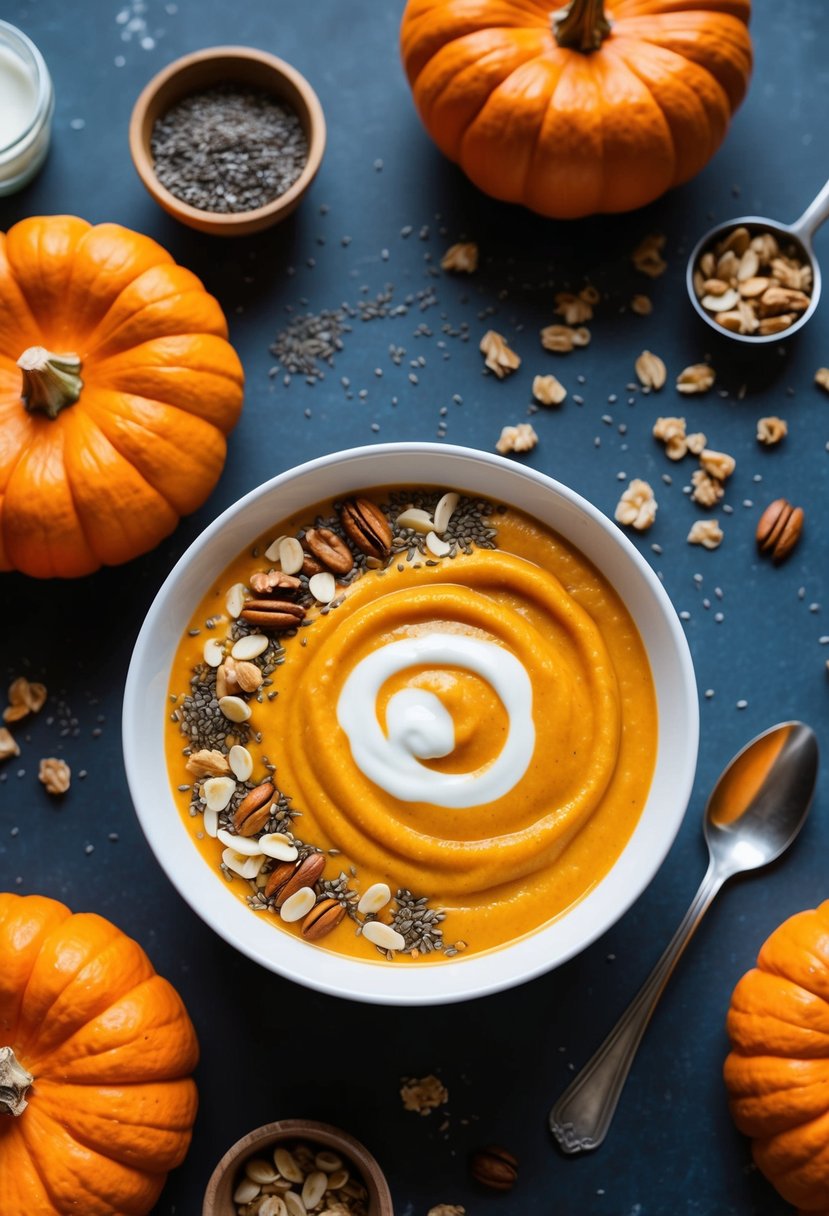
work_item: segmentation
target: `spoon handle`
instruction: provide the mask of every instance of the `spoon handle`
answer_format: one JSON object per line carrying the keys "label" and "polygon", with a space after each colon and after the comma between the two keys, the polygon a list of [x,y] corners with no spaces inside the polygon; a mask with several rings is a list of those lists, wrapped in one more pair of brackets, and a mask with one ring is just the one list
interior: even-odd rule
{"label": "spoon handle", "polygon": [[724,881],[712,860],[696,896],[668,946],[641,989],[604,1042],[554,1105],[549,1117],[551,1131],[564,1152],[574,1154],[594,1149],[603,1143],[637,1049],[658,1000],[675,966],[703,916]]}
{"label": "spoon handle", "polygon": [[816,197],[799,218],[791,225],[791,229],[796,237],[808,244],[816,231],[829,216],[829,181],[827,181]]}

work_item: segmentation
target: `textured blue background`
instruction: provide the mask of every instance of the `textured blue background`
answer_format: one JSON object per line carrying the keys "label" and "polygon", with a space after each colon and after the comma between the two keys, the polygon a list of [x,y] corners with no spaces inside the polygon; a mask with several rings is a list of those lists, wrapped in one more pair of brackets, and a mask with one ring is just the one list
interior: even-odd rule
{"label": "textured blue background", "polygon": [[[481,198],[433,148],[416,119],[396,51],[401,4],[362,0],[160,2],[7,0],[2,15],[25,29],[43,50],[56,81],[54,148],[42,175],[25,192],[0,202],[0,228],[33,213],[76,212],[92,221],[115,220],[153,235],[203,278],[225,307],[247,375],[246,404],[222,480],[209,502],[152,555],[73,585],[45,585],[6,574],[2,584],[2,667],[46,680],[52,700],[23,737],[23,757],[5,765],[0,786],[0,876],[5,887],[47,893],[111,917],[140,940],[189,1003],[204,1049],[198,1076],[202,1101],[193,1150],[167,1186],[157,1213],[195,1214],[212,1165],[236,1136],[272,1118],[302,1116],[334,1121],[367,1142],[387,1170],[400,1216],[422,1216],[437,1201],[463,1203],[472,1216],[777,1214],[788,1210],[751,1166],[748,1146],[730,1125],[720,1073],[726,1046],[724,1016],[731,988],[777,922],[828,895],[826,773],[804,835],[782,864],[725,888],[664,998],[642,1047],[605,1147],[585,1160],[562,1159],[545,1130],[548,1107],[624,1008],[689,903],[706,864],[699,826],[704,799],[722,765],[751,735],[780,719],[801,716],[825,739],[827,718],[824,632],[829,633],[826,519],[829,401],[812,383],[815,368],[829,362],[826,301],[799,341],[743,364],[694,319],[683,292],[684,255],[710,222],[749,211],[793,220],[822,184],[829,158],[827,112],[829,5],[813,0],[758,4],[753,27],[757,58],[752,90],[717,158],[694,183],[636,215],[560,226]],[[657,524],[638,544],[660,574],[686,625],[703,700],[699,778],[683,829],[659,876],[624,919],[580,958],[520,990],[468,1006],[412,1011],[365,1007],[315,995],[256,968],[213,936],[178,898],[143,842],[126,791],[119,739],[120,698],[133,639],[158,584],[191,539],[226,505],[270,475],[323,452],[375,440],[434,437],[446,406],[446,440],[491,449],[503,424],[524,419],[534,372],[555,371],[571,391],[563,408],[534,416],[541,441],[528,460],[613,512],[623,474],[651,479],[660,502]],[[149,76],[181,53],[220,42],[259,45],[293,62],[316,86],[329,121],[329,147],[312,195],[283,228],[238,243],[213,241],[176,225],[144,193],[128,159],[127,128],[132,103]],[[354,327],[334,368],[316,387],[269,377],[269,344],[294,308],[319,310],[381,290],[394,282],[396,300],[433,286],[439,302],[425,312]],[[682,492],[693,465],[671,466],[649,435],[656,414],[676,412],[737,459],[723,546],[713,554],[685,545],[686,532],[700,513]],[[606,292],[589,349],[559,360],[539,350],[535,330],[551,318],[552,293],[586,277]],[[778,570],[756,559],[752,536],[760,508],[780,493],[805,506],[807,527],[795,557]],[[509,1145],[521,1159],[521,1180],[510,1198],[479,1193],[466,1179],[467,1150],[491,1139]],[[450,1089],[449,1126],[401,1111],[398,1078],[437,1071]],[[477,340],[489,324],[507,334],[525,358],[520,372],[503,383],[482,375]],[[633,359],[646,346],[666,359],[671,379],[661,395],[626,404]],[[447,245],[464,234],[480,242],[483,269],[469,281],[429,274]],[[672,387],[675,372],[710,352],[725,396],[680,399]],[[653,284],[632,272],[628,252],[652,229],[668,234],[669,272]],[[37,760],[57,753],[88,773],[59,805],[36,782]],[[756,419],[768,413],[786,417],[791,433],[780,449],[760,450],[754,437]],[[634,289],[653,295],[655,314],[644,320],[623,309]],[[443,322],[469,324],[470,341],[437,346]],[[408,351],[399,369],[388,356],[390,342]],[[417,386],[407,375],[422,354]],[[413,336],[422,321],[433,335]]]}

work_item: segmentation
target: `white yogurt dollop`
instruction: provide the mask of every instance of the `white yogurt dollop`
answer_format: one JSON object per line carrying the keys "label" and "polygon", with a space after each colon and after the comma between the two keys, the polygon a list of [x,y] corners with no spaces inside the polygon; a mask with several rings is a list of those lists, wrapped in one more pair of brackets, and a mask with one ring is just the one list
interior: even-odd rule
{"label": "white yogurt dollop", "polygon": [[[535,731],[532,713],[532,685],[526,669],[513,654],[495,642],[436,632],[386,644],[357,664],[343,685],[337,705],[338,722],[348,737],[355,764],[366,777],[398,800],[461,808],[483,805],[506,795],[524,777],[535,748]],[[385,734],[375,711],[380,690],[387,679],[408,668],[422,665],[457,667],[472,671],[489,683],[503,704],[508,718],[507,738],[500,752],[490,765],[465,773],[442,773],[419,762],[449,755],[456,745],[453,719],[437,695],[422,689],[403,689],[388,699]]]}

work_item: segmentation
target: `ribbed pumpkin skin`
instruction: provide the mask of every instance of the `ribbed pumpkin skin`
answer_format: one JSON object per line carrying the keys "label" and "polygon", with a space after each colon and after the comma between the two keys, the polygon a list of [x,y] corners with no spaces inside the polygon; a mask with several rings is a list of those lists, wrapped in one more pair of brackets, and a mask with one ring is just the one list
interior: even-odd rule
{"label": "ribbed pumpkin skin", "polygon": [[558,46],[552,32],[551,13],[561,6],[548,0],[408,0],[400,33],[403,62],[421,119],[438,146],[481,190],[498,199],[523,204],[547,217],[568,218],[640,208],[700,171],[721,144],[731,116],[745,94],[753,60],[747,25],[751,0],[617,0],[605,8],[613,29],[599,49],[588,54]]}
{"label": "ribbed pumpkin skin", "polygon": [[733,1046],[723,1069],[733,1116],[740,1131],[753,1138],[753,1156],[760,1170],[786,1200],[805,1213],[829,1213],[829,901],[792,917],[775,930],[761,948],[756,967],[741,979],[733,992],[726,1026]]}
{"label": "ribbed pumpkin skin", "polygon": [[[152,548],[174,529],[180,517],[200,507],[218,480],[226,456],[226,436],[239,418],[244,372],[229,342],[223,311],[198,280],[153,240],[112,223],[95,226],[72,216],[27,218],[0,236],[0,570],[16,569],[37,577],[75,577],[128,560]],[[83,387],[80,399],[53,419],[25,410],[21,397],[23,379],[16,360],[33,345],[81,356]]]}
{"label": "ribbed pumpkin skin", "polygon": [[0,1212],[5,1216],[143,1216],[155,1205],[169,1170],[184,1160],[197,1106],[196,1087],[189,1075],[199,1059],[195,1033],[180,997],[168,982],[157,975],[142,948],[99,915],[73,913],[50,898],[0,893],[0,1046],[11,1046],[20,1064],[35,1076],[27,1107],[20,1116],[0,1115]]}

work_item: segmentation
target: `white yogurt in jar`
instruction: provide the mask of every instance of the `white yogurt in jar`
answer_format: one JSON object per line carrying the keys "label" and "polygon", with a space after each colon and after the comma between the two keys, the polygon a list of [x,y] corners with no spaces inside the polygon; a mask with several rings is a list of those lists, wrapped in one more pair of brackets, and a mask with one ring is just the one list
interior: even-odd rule
{"label": "white yogurt in jar", "polygon": [[54,91],[48,68],[38,49],[24,33],[8,23],[0,19],[0,195],[10,194],[25,185],[42,166],[48,151],[54,107]]}
{"label": "white yogurt in jar", "polygon": [[17,142],[31,125],[37,113],[38,99],[38,89],[35,71],[7,46],[0,45],[0,149],[4,149]]}

